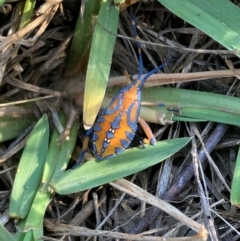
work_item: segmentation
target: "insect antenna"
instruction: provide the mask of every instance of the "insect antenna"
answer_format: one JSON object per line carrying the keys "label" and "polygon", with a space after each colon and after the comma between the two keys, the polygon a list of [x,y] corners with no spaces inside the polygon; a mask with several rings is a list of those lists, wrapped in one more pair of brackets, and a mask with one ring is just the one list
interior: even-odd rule
{"label": "insect antenna", "polygon": [[133,12],[134,11],[130,10],[130,16],[133,29],[134,34],[137,42],[138,51],[139,61],[139,72],[138,76],[135,81],[139,80],[143,72],[143,62],[142,57],[141,44],[139,40],[140,40],[140,38],[137,31],[136,23],[135,18],[133,14]]}
{"label": "insect antenna", "polygon": [[143,73],[143,65],[142,52],[141,47],[140,38],[137,31],[136,23],[134,15],[132,10],[130,10],[130,14],[131,22],[133,27],[133,31],[137,42],[138,51],[139,59],[139,73],[137,77],[134,81],[134,85],[135,84],[140,80],[140,82],[139,87],[141,88],[144,84],[144,83],[147,79],[148,78],[153,74],[157,72],[165,66],[171,63],[171,61],[168,61],[168,62],[157,67],[149,72],[141,78],[141,77]]}

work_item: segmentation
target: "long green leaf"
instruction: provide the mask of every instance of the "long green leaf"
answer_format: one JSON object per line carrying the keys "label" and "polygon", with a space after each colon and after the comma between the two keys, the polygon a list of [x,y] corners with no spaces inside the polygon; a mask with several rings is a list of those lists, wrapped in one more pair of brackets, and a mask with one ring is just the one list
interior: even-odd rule
{"label": "long green leaf", "polygon": [[178,109],[187,108],[199,108],[206,109],[217,110],[230,113],[240,114],[240,99],[235,97],[230,96],[226,96],[218,94],[189,90],[170,88],[158,88],[152,87],[154,88],[149,88],[143,89],[142,94],[142,100],[148,102],[164,103],[167,108],[174,108]]}
{"label": "long green leaf", "polygon": [[49,204],[52,194],[49,192],[43,192],[40,187],[37,191],[37,192],[30,208],[30,210],[26,218],[23,219],[18,222],[19,232],[27,232],[34,229],[35,230],[41,230],[43,224],[43,220],[47,207]]}
{"label": "long green leaf", "polygon": [[20,25],[20,29],[24,27],[29,23],[30,23],[32,16],[33,12],[36,2],[36,0],[26,0],[25,3],[25,4],[21,20]]}
{"label": "long green leaf", "polygon": [[144,169],[162,161],[168,157],[172,155],[183,147],[189,142],[190,138],[179,138],[181,139],[176,139],[158,142],[155,146],[150,146],[146,145],[145,148],[135,148],[127,150],[122,154],[111,159],[107,159],[102,161],[98,161],[94,160],[88,162],[81,165],[77,168],[73,170],[68,171],[62,175],[52,180],[50,184],[53,189],[58,193],[63,194],[68,194],[84,190],[98,186],[112,181],[132,174],[140,171]]}
{"label": "long green leaf", "polygon": [[82,65],[86,64],[87,58],[89,53],[89,49],[90,49],[93,32],[93,28],[95,19],[100,7],[101,0],[86,0],[85,2],[83,16],[80,13],[76,24],[76,25],[73,38],[69,55],[67,65],[68,70],[70,71],[75,69],[76,68],[81,69]]}
{"label": "long green leaf", "polygon": [[216,122],[227,124],[235,125],[239,125],[240,121],[240,114],[230,113],[221,111],[217,111],[209,109],[204,109],[188,108],[184,108],[181,110],[181,114],[184,116],[195,118],[201,118],[204,120],[206,120]]}
{"label": "long green leaf", "polygon": [[18,231],[15,236],[16,236],[17,241],[37,241],[42,240],[39,238],[43,236],[43,225],[40,229],[36,230],[30,230],[27,232],[21,232],[19,229]]}
{"label": "long green leaf", "polygon": [[158,0],[158,1],[176,15],[202,31],[230,50],[235,51],[240,51],[240,38],[239,23],[240,9],[234,4],[227,0],[176,0]]}
{"label": "long green leaf", "polygon": [[[55,129],[51,139],[51,141],[45,163],[44,168],[42,179],[42,185],[40,185],[33,201],[29,212],[26,218],[19,221],[18,226],[19,224],[20,231],[25,232],[33,229],[41,231],[43,224],[43,220],[45,213],[45,211],[50,201],[51,195],[52,195],[49,191],[46,186],[50,179],[56,175],[60,175],[66,168],[76,143],[77,135],[78,131],[78,123],[76,122],[73,127],[71,131],[69,136],[69,140],[66,141],[60,144],[58,143],[58,139],[60,135],[58,131]],[[66,124],[65,118],[60,114],[60,118],[62,125]]]}
{"label": "long green leaf", "polygon": [[[179,109],[179,113],[180,117],[185,117],[197,119],[207,120],[222,123],[235,125],[239,125],[240,119],[240,102],[239,98],[212,93],[201,92],[197,91],[179,89],[169,88],[149,88],[142,91],[142,99],[145,101],[164,103],[167,108]],[[173,121],[178,119],[173,117]],[[173,113],[177,115],[177,111]]]}
{"label": "long green leaf", "polygon": [[0,0],[0,7],[4,4],[6,0]]}
{"label": "long green leaf", "polygon": [[47,117],[45,114],[38,122],[34,128],[28,140],[20,161],[15,179],[11,196],[9,211],[10,216],[17,218],[24,218],[27,214],[31,206],[41,180],[43,171],[44,163],[46,158],[48,146],[49,134],[49,129]]}
{"label": "long green leaf", "polygon": [[5,241],[5,240],[8,241],[16,241],[16,239],[6,230],[4,226],[0,223],[0,240]]}
{"label": "long green leaf", "polygon": [[[51,140],[48,153],[46,159],[42,180],[42,184],[44,185],[49,182],[49,181],[53,176],[58,175],[66,169],[70,158],[76,143],[77,136],[78,132],[78,123],[76,122],[72,128],[69,136],[68,140],[63,142],[64,143],[59,144],[58,141],[60,135],[57,129],[55,129],[51,138]],[[60,120],[62,125],[65,126],[66,124],[66,117],[65,119],[62,113],[60,113]],[[41,190],[46,192],[48,191],[47,187],[43,186]]]}
{"label": "long green leaf", "polygon": [[[228,96],[212,93],[202,92],[189,90],[170,88],[166,87],[164,88],[160,87],[158,88],[153,87],[149,88],[142,89],[142,102],[152,102],[160,105],[164,104],[166,108],[160,107],[152,107],[150,108],[160,113],[156,114],[152,110],[148,111],[141,107],[141,116],[149,122],[158,123],[156,117],[160,118],[165,112],[165,118],[171,120],[168,109],[173,109],[174,116],[172,118],[173,121],[186,121],[185,117],[188,118],[188,121],[206,121],[206,120],[229,124],[235,125],[239,125],[240,121],[240,99],[236,97]],[[114,95],[117,91],[116,87],[107,93]],[[107,98],[104,106],[107,106],[108,100]]]}
{"label": "long green leaf", "polygon": [[83,116],[83,120],[85,128],[88,129],[91,127],[94,122],[103,100],[109,75],[110,70],[113,51],[116,39],[115,35],[117,31],[119,14],[117,6],[114,6],[110,0],[107,0],[102,2],[99,14],[95,28],[94,33],[92,44],[87,72],[85,88],[84,97]]}
{"label": "long green leaf", "polygon": [[4,142],[5,141],[10,140],[17,137],[26,129],[35,121],[35,118],[17,118],[6,116],[2,117],[0,117],[0,142]]}
{"label": "long green leaf", "polygon": [[231,194],[230,199],[232,204],[238,207],[240,207],[240,191],[239,187],[240,179],[240,150],[239,148],[238,154],[234,171],[233,179],[232,181]]}

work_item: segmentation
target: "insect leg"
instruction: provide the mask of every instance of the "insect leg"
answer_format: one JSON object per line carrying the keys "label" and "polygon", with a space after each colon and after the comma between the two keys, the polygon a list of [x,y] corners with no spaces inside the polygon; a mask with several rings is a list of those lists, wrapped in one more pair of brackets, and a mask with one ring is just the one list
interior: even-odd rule
{"label": "insect leg", "polygon": [[92,129],[89,129],[86,133],[84,139],[82,148],[81,153],[79,157],[77,162],[76,163],[71,169],[75,169],[78,165],[80,165],[83,160],[84,156],[85,153],[88,147],[89,142],[90,138],[91,137],[89,137],[92,132]]}
{"label": "insect leg", "polygon": [[142,119],[139,115],[138,120],[139,124],[140,124],[144,131],[147,136],[147,140],[146,138],[142,141],[146,144],[154,145],[156,142],[156,140],[149,126],[144,119]]}
{"label": "insect leg", "polygon": [[154,106],[161,107],[165,107],[166,110],[170,112],[175,112],[179,114],[181,114],[181,112],[180,107],[176,105],[174,107],[174,105],[170,107],[167,107],[171,105],[166,106],[165,104],[160,102],[161,103],[155,102],[141,102],[141,105],[144,106]]}
{"label": "insect leg", "polygon": [[164,104],[163,103],[159,103],[157,106],[161,107],[165,107],[167,111],[168,110],[170,112],[175,112],[179,114],[181,114],[180,107],[178,106],[172,107],[168,107]]}

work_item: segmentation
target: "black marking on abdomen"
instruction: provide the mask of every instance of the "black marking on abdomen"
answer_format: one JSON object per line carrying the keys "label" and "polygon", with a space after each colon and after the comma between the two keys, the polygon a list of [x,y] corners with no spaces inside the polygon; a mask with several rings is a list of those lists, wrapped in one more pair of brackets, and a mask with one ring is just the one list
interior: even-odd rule
{"label": "black marking on abdomen", "polygon": [[116,147],[115,150],[116,155],[117,155],[123,152],[125,149],[120,147]]}
{"label": "black marking on abdomen", "polygon": [[92,140],[94,142],[96,142],[98,139],[99,138],[97,134],[95,133],[93,133]]}
{"label": "black marking on abdomen", "polygon": [[96,124],[95,124],[93,128],[94,133],[95,132],[98,132],[103,129],[102,128],[100,125]]}
{"label": "black marking on abdomen", "polygon": [[106,137],[107,139],[111,139],[115,137],[114,136],[115,131],[113,129],[109,129],[106,133]]}
{"label": "black marking on abdomen", "polygon": [[96,120],[97,123],[101,123],[105,122],[106,119],[101,115],[97,118],[97,122]]}
{"label": "black marking on abdomen", "polygon": [[129,141],[132,141],[135,135],[135,133],[127,131],[125,133]]}
{"label": "black marking on abdomen", "polygon": [[121,116],[116,116],[114,120],[115,121],[110,122],[111,126],[111,128],[115,130],[115,129],[119,129],[120,127]]}
{"label": "black marking on abdomen", "polygon": [[120,141],[122,146],[124,146],[122,147],[126,149],[130,144],[130,141],[129,141],[125,139],[121,139]]}

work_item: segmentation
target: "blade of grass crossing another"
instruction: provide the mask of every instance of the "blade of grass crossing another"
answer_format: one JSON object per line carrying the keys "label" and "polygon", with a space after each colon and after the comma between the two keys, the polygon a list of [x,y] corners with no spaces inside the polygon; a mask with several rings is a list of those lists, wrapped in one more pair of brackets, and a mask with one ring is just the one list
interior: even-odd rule
{"label": "blade of grass crossing another", "polygon": [[164,103],[165,108],[172,108],[178,110],[178,109],[187,108],[206,109],[224,112],[229,113],[240,114],[240,99],[236,97],[222,95],[220,94],[211,93],[189,90],[183,89],[179,89],[164,87],[155,88],[157,87],[152,87],[150,88],[146,88],[142,90],[142,101],[147,102]]}
{"label": "blade of grass crossing another", "polygon": [[16,241],[16,240],[8,231],[0,222],[0,240],[7,241]]}
{"label": "blade of grass crossing another", "polygon": [[[155,110],[161,113],[165,113],[165,119],[169,121],[205,121],[207,120],[222,123],[234,125],[239,125],[240,121],[240,99],[236,97],[204,92],[190,90],[170,88],[166,87],[158,87],[160,88],[153,87],[148,88],[144,88],[142,91],[142,101],[146,103],[154,103],[159,105],[159,106],[153,107],[155,106],[141,107],[141,117],[150,122],[160,123],[157,121],[161,114],[153,114]],[[114,96],[118,92],[118,88],[113,88],[107,93]],[[105,97],[104,108],[108,103]],[[164,108],[159,104],[164,103]],[[172,109],[177,111],[170,111],[167,109]]]}
{"label": "blade of grass crossing another", "polygon": [[41,240],[40,237],[42,237],[44,235],[43,232],[43,226],[38,230],[29,230],[28,232],[24,232],[24,233],[20,231],[17,232],[15,236],[17,241],[37,241]]}
{"label": "blade of grass crossing another", "polygon": [[23,219],[18,222],[19,232],[27,232],[30,230],[36,230],[40,231],[42,229],[43,225],[43,219],[48,205],[49,205],[52,194],[49,192],[43,192],[40,187],[37,191],[36,195],[32,204],[29,212],[26,218]]}
{"label": "blade of grass crossing another", "polygon": [[164,160],[178,151],[187,144],[190,140],[190,138],[181,138],[177,139],[158,142],[153,146],[146,145],[144,148],[134,148],[126,150],[124,153],[111,159],[107,159],[100,161],[93,160],[86,163],[84,163],[74,170],[70,170],[59,176],[51,180],[50,184],[54,191],[60,194],[69,194],[88,189],[111,182],[112,181],[132,174],[140,171],[158,163]]}
{"label": "blade of grass crossing another", "polygon": [[[29,212],[27,216],[24,220],[20,220],[18,224],[20,228],[23,232],[34,229],[35,230],[41,230],[43,223],[43,219],[45,214],[45,210],[46,210],[51,198],[52,194],[48,188],[47,184],[48,184],[50,179],[56,175],[60,175],[63,171],[64,172],[71,157],[71,155],[75,146],[78,132],[78,123],[76,122],[71,130],[68,141],[66,141],[61,144],[58,143],[58,139],[60,135],[56,129],[55,129],[51,139],[51,141],[46,159],[42,181],[41,185],[39,187]],[[60,118],[62,124],[65,125],[66,123],[64,116],[61,113]]]}
{"label": "blade of grass crossing another", "polygon": [[[48,183],[50,179],[56,175],[58,175],[66,169],[70,158],[76,143],[77,136],[78,132],[78,122],[75,122],[75,123],[72,128],[69,136],[67,141],[66,141],[61,144],[57,143],[60,135],[57,129],[55,129],[51,138],[51,140],[48,153],[46,159],[42,180],[43,187],[41,187],[41,190],[47,192],[48,188],[46,184]],[[66,124],[66,119],[62,113],[59,113],[60,120],[62,125],[65,126]]]}

